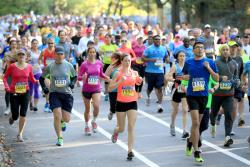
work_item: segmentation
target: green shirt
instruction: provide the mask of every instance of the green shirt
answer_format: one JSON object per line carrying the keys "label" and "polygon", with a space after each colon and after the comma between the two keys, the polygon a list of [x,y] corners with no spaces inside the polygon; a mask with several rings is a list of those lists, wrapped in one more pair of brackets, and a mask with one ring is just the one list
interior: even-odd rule
{"label": "green shirt", "polygon": [[101,56],[103,56],[102,60],[104,64],[111,64],[111,58],[112,54],[116,51],[118,47],[115,45],[111,44],[109,45],[104,45],[100,46],[100,51],[103,55]]}

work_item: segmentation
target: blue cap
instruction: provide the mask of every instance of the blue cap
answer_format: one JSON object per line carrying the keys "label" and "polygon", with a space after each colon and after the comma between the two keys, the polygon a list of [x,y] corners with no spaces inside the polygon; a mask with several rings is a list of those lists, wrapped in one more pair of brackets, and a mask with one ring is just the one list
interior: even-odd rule
{"label": "blue cap", "polygon": [[56,46],[55,51],[57,54],[64,54],[64,48],[61,46]]}
{"label": "blue cap", "polygon": [[194,45],[193,46],[193,50],[197,44],[203,44],[204,46],[205,42],[205,38],[201,37],[198,37],[195,41]]}

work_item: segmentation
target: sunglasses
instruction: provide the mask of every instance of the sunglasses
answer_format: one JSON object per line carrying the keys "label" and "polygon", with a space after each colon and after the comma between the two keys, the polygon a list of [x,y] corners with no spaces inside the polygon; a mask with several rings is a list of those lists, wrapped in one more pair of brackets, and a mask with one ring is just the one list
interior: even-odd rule
{"label": "sunglasses", "polygon": [[47,43],[50,44],[55,44],[53,43]]}
{"label": "sunglasses", "polygon": [[127,42],[127,40],[121,40],[121,42]]}
{"label": "sunglasses", "polygon": [[155,41],[160,40],[162,39],[159,38],[154,39]]}

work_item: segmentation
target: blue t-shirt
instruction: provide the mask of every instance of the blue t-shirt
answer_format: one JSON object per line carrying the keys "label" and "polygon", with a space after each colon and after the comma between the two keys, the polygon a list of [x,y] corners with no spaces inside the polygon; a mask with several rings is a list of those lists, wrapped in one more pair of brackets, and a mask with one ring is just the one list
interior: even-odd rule
{"label": "blue t-shirt", "polygon": [[156,47],[155,45],[152,45],[145,49],[144,54],[145,57],[151,59],[157,59],[157,61],[155,62],[147,62],[146,68],[145,71],[149,73],[164,73],[163,66],[164,68],[164,60],[168,55],[168,53],[166,47],[160,46]]}
{"label": "blue t-shirt", "polygon": [[248,75],[248,96],[250,96],[250,61],[248,61],[245,65],[243,72],[243,75]]}
{"label": "blue t-shirt", "polygon": [[194,47],[190,46],[187,48],[183,46],[185,45],[182,45],[178,47],[173,51],[176,53],[181,50],[185,52],[186,58],[186,60],[190,58],[193,58],[194,56],[193,52],[193,48]]}
{"label": "blue t-shirt", "polygon": [[208,62],[212,70],[217,73],[217,68],[213,60],[206,58],[204,58],[200,60],[196,60],[193,58],[191,58],[186,61],[182,71],[183,71],[183,74],[187,74],[190,76],[188,84],[187,92],[187,96],[208,96],[208,86],[210,74],[203,64],[206,60]]}

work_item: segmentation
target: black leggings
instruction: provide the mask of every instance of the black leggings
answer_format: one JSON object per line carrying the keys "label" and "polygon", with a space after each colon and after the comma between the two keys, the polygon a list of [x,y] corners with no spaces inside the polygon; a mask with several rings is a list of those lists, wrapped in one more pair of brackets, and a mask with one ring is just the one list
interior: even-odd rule
{"label": "black leggings", "polygon": [[29,99],[30,97],[28,92],[24,94],[16,94],[10,93],[10,103],[12,116],[13,120],[17,120],[19,116],[20,113],[20,116],[25,117],[27,112],[29,103]]}
{"label": "black leggings", "polygon": [[[132,65],[132,68],[136,71],[137,71],[140,77],[144,78],[145,74],[145,66],[143,65]],[[135,85],[136,92],[139,92],[140,93],[142,89],[143,85],[143,83],[142,81],[141,85]]]}
{"label": "black leggings", "polygon": [[6,108],[9,108],[10,104],[10,93],[9,92],[5,92],[5,98]]}

